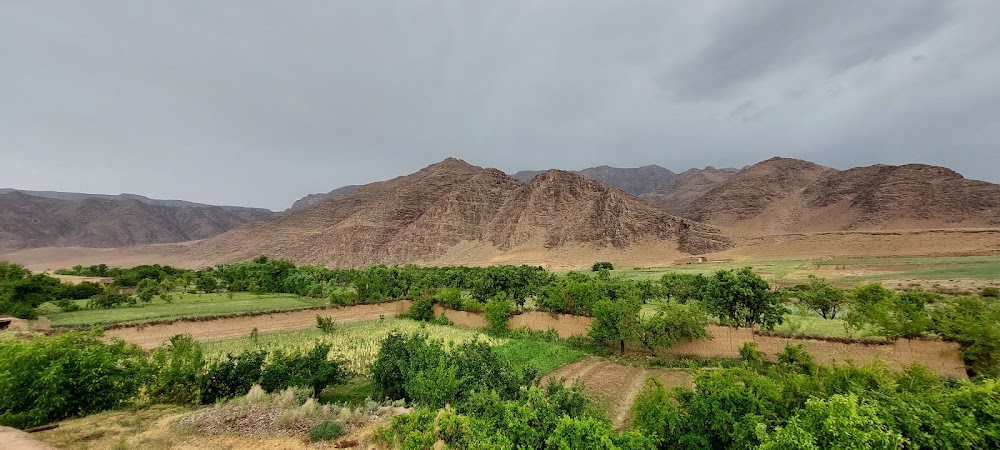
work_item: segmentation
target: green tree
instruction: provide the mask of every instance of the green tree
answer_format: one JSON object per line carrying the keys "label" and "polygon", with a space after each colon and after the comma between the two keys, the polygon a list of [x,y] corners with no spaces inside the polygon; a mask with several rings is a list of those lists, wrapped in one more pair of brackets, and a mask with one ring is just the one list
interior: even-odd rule
{"label": "green tree", "polygon": [[622,301],[602,300],[595,303],[592,308],[594,317],[588,334],[596,343],[618,342],[621,354],[625,354],[625,342],[635,336],[639,329],[639,305],[632,302]]}
{"label": "green tree", "polygon": [[700,294],[703,303],[712,314],[734,326],[749,327],[760,326],[768,330],[783,322],[783,317],[788,311],[782,304],[782,296],[771,288],[768,282],[753,272],[749,266],[737,271],[731,270],[720,270],[708,279]]}
{"label": "green tree", "polygon": [[706,326],[708,322],[708,315],[697,304],[685,304],[667,303],[659,306],[655,314],[642,320],[637,333],[641,342],[655,355],[656,349],[668,347],[681,340],[693,340],[707,337]]}
{"label": "green tree", "polygon": [[170,339],[169,343],[156,349],[150,357],[151,369],[150,381],[147,386],[147,394],[152,401],[179,404],[199,404],[199,378],[204,371],[206,363],[201,345],[188,335],[175,335]]}
{"label": "green tree", "polygon": [[149,278],[145,278],[138,282],[136,289],[136,296],[142,303],[148,303],[152,301],[154,297],[160,293],[160,285],[155,279]]}
{"label": "green tree", "polygon": [[837,315],[842,306],[847,300],[847,296],[843,290],[834,286],[824,279],[809,274],[809,283],[795,290],[794,293],[798,298],[800,303],[817,313],[825,319],[834,319]]}

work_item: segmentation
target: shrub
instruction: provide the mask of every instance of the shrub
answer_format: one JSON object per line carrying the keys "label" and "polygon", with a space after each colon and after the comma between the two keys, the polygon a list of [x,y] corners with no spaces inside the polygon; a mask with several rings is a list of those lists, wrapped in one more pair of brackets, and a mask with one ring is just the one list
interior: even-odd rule
{"label": "shrub", "polygon": [[348,377],[342,361],[327,359],[331,348],[330,344],[317,344],[312,348],[302,353],[289,353],[279,350],[271,354],[261,371],[260,382],[262,388],[269,392],[276,392],[291,387],[307,387],[312,388],[314,397],[318,397],[324,387],[343,383]]}
{"label": "shrub", "polygon": [[372,367],[372,378],[375,395],[381,399],[406,400],[434,407],[440,407],[447,403],[456,404],[475,391],[494,390],[505,398],[513,398],[521,386],[532,384],[537,374],[531,370],[514,368],[511,363],[501,358],[492,347],[482,341],[471,341],[456,345],[448,350],[442,341],[429,339],[426,335],[419,334],[405,335],[392,333],[383,340],[378,356]]}
{"label": "shrub", "polygon": [[317,328],[324,333],[329,334],[333,333],[335,329],[335,323],[330,316],[324,318],[319,315],[316,316]]}
{"label": "shrub", "polygon": [[249,351],[236,355],[229,354],[223,360],[212,363],[199,381],[201,400],[202,404],[211,404],[217,401],[246,394],[254,384],[258,384],[261,377],[261,367],[267,355],[264,351]]}
{"label": "shrub", "polygon": [[0,340],[0,424],[21,428],[32,427],[68,418],[112,409],[128,404],[138,392],[147,361],[142,351],[133,345],[117,340],[105,344],[100,333],[69,332],[51,337],[36,337],[30,340]]}
{"label": "shrub", "polygon": [[419,321],[429,321],[434,318],[433,307],[433,298],[429,296],[423,295],[412,300],[411,306],[405,315],[408,318]]}
{"label": "shrub", "polygon": [[806,351],[803,344],[786,344],[784,350],[776,355],[779,363],[804,373],[812,373],[816,367],[813,361],[813,356]]}
{"label": "shrub", "polygon": [[497,299],[489,301],[484,308],[484,315],[488,323],[488,328],[491,333],[498,334],[502,334],[508,332],[508,320],[514,312],[514,304],[504,296],[500,295]]}
{"label": "shrub", "polygon": [[1000,298],[1000,288],[996,287],[984,287],[981,291],[980,296],[986,298],[993,298],[995,299]]}
{"label": "shrub", "polygon": [[740,349],[739,352],[741,360],[755,367],[759,367],[763,365],[765,357],[764,352],[757,350],[756,342],[750,341],[745,343]]}
{"label": "shrub", "polygon": [[334,440],[342,437],[345,433],[344,427],[341,423],[332,421],[325,421],[313,427],[309,432],[309,437],[311,442],[326,441]]}
{"label": "shrub", "polygon": [[129,295],[118,292],[109,292],[92,299],[88,301],[87,306],[88,308],[101,309],[109,309],[118,307],[126,304],[131,305],[136,304],[136,300]]}
{"label": "shrub", "polygon": [[592,265],[591,270],[594,272],[598,272],[602,270],[614,270],[613,264],[611,262],[604,261],[600,262],[597,262]]}
{"label": "shrub", "polygon": [[151,401],[180,404],[197,404],[199,400],[199,378],[203,373],[205,367],[202,346],[188,335],[177,335],[172,337],[167,345],[157,348],[151,355],[151,372],[150,381],[147,386],[147,394]]}

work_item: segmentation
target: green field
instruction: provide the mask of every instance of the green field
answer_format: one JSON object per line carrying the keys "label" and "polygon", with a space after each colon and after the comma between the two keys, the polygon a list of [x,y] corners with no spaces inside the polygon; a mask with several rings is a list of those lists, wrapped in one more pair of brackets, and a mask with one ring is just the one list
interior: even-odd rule
{"label": "green field", "polygon": [[168,303],[157,298],[148,304],[110,309],[86,309],[86,300],[76,301],[82,309],[71,312],[62,312],[54,305],[50,303],[43,304],[39,309],[39,313],[49,318],[53,326],[70,327],[86,327],[119,324],[139,324],[149,322],[193,318],[293,310],[317,307],[327,305],[327,300],[296,296],[292,294],[272,294],[259,296],[248,293],[235,293],[231,300],[227,294],[174,294],[172,302]]}
{"label": "green field", "polygon": [[523,339],[498,338],[487,335],[478,330],[417,322],[409,319],[387,318],[378,320],[337,325],[333,333],[326,334],[315,328],[309,329],[261,333],[255,337],[249,336],[204,343],[206,357],[210,360],[221,358],[230,353],[234,354],[253,349],[276,350],[299,350],[308,348],[319,342],[328,343],[332,346],[331,355],[346,360],[351,371],[362,376],[368,376],[368,366],[375,361],[382,340],[391,332],[412,333],[417,332],[426,333],[429,337],[451,343],[459,343],[474,339],[480,339],[496,347],[499,353],[517,365],[534,367],[542,374],[562,365],[585,358],[585,353],[568,348],[557,342],[545,342]]}
{"label": "green field", "polygon": [[[866,282],[894,279],[937,280],[972,279],[981,280],[1000,279],[1000,256],[966,256],[961,257],[886,257],[821,259],[807,260],[782,260],[712,263],[647,268],[619,269],[611,273],[625,278],[639,280],[657,280],[668,272],[698,274],[709,274],[719,270],[737,269],[748,266],[768,280],[781,283],[801,282],[810,273],[844,285],[853,285]],[[854,275],[845,272],[861,269],[880,273],[868,275]]]}

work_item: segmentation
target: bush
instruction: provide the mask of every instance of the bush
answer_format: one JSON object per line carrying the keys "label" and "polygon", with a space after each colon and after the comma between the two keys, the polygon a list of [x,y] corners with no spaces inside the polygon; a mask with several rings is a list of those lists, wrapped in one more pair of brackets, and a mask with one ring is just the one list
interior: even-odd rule
{"label": "bush", "polygon": [[411,319],[419,321],[429,321],[434,318],[433,307],[433,297],[422,295],[413,300],[410,308],[404,316]]}
{"label": "bush", "polygon": [[324,318],[319,315],[316,316],[317,328],[326,334],[330,334],[334,332],[335,328],[335,323],[330,316]]}
{"label": "bush", "polygon": [[319,394],[325,387],[343,383],[348,377],[342,361],[327,359],[331,348],[330,344],[316,344],[313,348],[301,353],[286,353],[280,350],[271,354],[261,372],[260,381],[261,387],[269,392],[276,392],[291,387],[308,387],[313,389],[313,395],[318,398]]}
{"label": "bush", "polygon": [[514,398],[521,386],[530,385],[535,380],[536,374],[533,370],[519,370],[500,357],[492,347],[482,341],[472,341],[456,345],[448,350],[440,340],[431,340],[425,335],[419,334],[405,335],[392,333],[383,340],[378,356],[372,367],[372,378],[375,395],[380,399],[406,400],[434,407],[459,403],[474,391],[494,390],[505,398]]}
{"label": "bush", "polygon": [[237,355],[228,354],[225,358],[210,365],[207,371],[199,380],[200,390],[200,396],[202,404],[211,404],[217,401],[247,394],[253,385],[258,383],[261,377],[261,369],[267,354],[262,351],[248,351]]}
{"label": "bush", "polygon": [[765,354],[757,349],[756,342],[750,341],[745,343],[740,349],[739,352],[741,360],[755,367],[760,367],[763,365],[765,358]]}
{"label": "bush", "polygon": [[309,432],[309,437],[311,442],[326,441],[334,440],[342,437],[345,433],[344,427],[341,423],[332,421],[325,421],[313,427]]}
{"label": "bush", "polygon": [[984,287],[981,291],[980,296],[986,298],[992,298],[996,299],[1000,298],[1000,288],[996,287]]}
{"label": "bush", "polygon": [[498,296],[498,299],[492,300],[487,303],[484,308],[484,315],[488,323],[488,328],[491,333],[498,334],[505,334],[508,330],[508,320],[514,312],[514,303],[502,296]]}
{"label": "bush", "polygon": [[109,292],[92,299],[88,301],[87,306],[88,308],[97,309],[109,309],[118,307],[124,305],[132,305],[136,304],[136,300],[129,295],[118,292]]}
{"label": "bush", "polygon": [[660,306],[655,314],[642,320],[638,333],[642,343],[655,355],[657,349],[669,347],[676,342],[683,340],[692,340],[704,338],[708,335],[705,328],[708,322],[707,314],[696,304],[688,304],[668,303]]}
{"label": "bush", "polygon": [[591,270],[594,272],[598,272],[602,270],[614,270],[613,264],[611,262],[604,261],[600,262],[597,262],[592,265]]}
{"label": "bush", "polygon": [[786,344],[784,350],[776,355],[779,363],[801,372],[806,373],[811,373],[817,368],[813,361],[813,356],[806,351],[803,344]]}
{"label": "bush", "polygon": [[146,360],[142,351],[133,345],[116,340],[106,344],[100,333],[70,332],[50,337],[36,337],[30,340],[0,340],[0,424],[20,428],[29,428],[72,417],[80,416],[120,407],[131,402],[141,386]]}
{"label": "bush", "polygon": [[437,301],[449,309],[460,310],[464,309],[462,294],[460,289],[453,287],[449,287],[440,290],[437,295]]}
{"label": "bush", "polygon": [[201,344],[194,340],[189,335],[177,335],[172,337],[167,345],[158,348],[151,354],[150,381],[147,386],[147,394],[151,401],[178,404],[196,404],[200,401],[199,396],[199,379],[205,370],[205,361]]}

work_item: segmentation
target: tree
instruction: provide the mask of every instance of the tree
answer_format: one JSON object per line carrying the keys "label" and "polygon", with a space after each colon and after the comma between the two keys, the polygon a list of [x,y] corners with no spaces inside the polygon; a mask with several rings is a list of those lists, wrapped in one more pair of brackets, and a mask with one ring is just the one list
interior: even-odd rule
{"label": "tree", "polygon": [[893,293],[883,288],[877,288],[866,286],[861,292],[860,296],[855,296],[853,308],[847,319],[848,325],[856,329],[860,329],[867,325],[872,326],[877,334],[891,338],[917,338],[922,336],[931,329],[933,323],[926,305],[941,298],[935,294],[917,290],[909,290],[898,293]]}
{"label": "tree", "polygon": [[837,288],[824,279],[809,274],[809,283],[806,285],[795,290],[795,295],[797,295],[801,303],[819,314],[825,319],[834,319],[841,307],[846,301],[847,297],[842,289]]}
{"label": "tree", "polygon": [[603,261],[601,262],[597,262],[593,264],[591,270],[594,272],[598,272],[603,269],[606,270],[614,270],[614,266],[611,262]]}
{"label": "tree", "polygon": [[636,303],[621,301],[602,300],[595,303],[592,309],[594,317],[588,334],[595,342],[604,343],[618,340],[621,354],[625,353],[625,342],[634,336],[639,328],[639,307]]}
{"label": "tree", "polygon": [[160,293],[160,288],[159,283],[154,279],[150,278],[146,278],[139,281],[136,290],[136,295],[141,302],[145,303],[149,303],[154,297]]}
{"label": "tree", "polygon": [[700,290],[700,298],[710,313],[734,326],[751,327],[759,325],[769,330],[783,322],[783,315],[788,311],[781,303],[782,297],[769,286],[768,282],[753,272],[749,266],[738,271],[728,270],[720,270],[707,279],[705,286]]}
{"label": "tree", "polygon": [[638,333],[641,342],[655,355],[656,348],[668,347],[680,340],[691,340],[705,338],[707,334],[705,327],[709,321],[705,312],[698,305],[692,304],[684,305],[672,303],[667,303],[658,307],[657,312],[652,316],[642,320]]}

